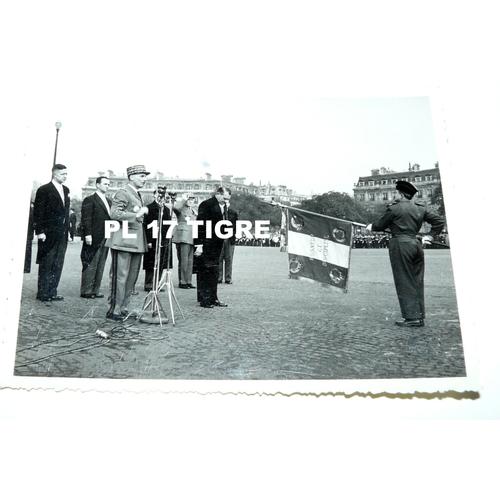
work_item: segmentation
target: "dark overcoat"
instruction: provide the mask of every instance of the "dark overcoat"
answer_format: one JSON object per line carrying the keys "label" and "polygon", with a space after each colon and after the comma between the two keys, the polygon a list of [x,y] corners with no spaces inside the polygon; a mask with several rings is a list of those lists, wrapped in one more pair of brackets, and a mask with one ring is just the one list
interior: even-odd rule
{"label": "dark overcoat", "polygon": [[54,183],[50,182],[39,187],[36,193],[33,210],[33,223],[36,235],[43,233],[47,236],[45,241],[38,240],[37,263],[46,256],[56,243],[64,239],[68,239],[69,225],[69,213],[70,205],[69,188],[63,185],[64,203]]}

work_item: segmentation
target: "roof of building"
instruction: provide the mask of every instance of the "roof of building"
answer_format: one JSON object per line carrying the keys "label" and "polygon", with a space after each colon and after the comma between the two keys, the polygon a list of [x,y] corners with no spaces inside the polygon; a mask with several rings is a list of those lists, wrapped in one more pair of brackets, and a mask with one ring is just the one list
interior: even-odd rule
{"label": "roof of building", "polygon": [[435,174],[439,175],[439,168],[433,167],[435,168],[430,169],[410,171],[408,170],[400,172],[390,172],[392,173],[374,175],[359,177],[358,182],[373,180],[380,180],[397,178],[406,177],[420,177],[431,174]]}

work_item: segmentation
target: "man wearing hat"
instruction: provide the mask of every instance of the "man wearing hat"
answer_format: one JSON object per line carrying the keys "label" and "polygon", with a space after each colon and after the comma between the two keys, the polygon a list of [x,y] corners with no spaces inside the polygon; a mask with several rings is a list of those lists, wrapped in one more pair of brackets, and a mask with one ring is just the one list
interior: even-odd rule
{"label": "man wearing hat", "polygon": [[[143,165],[135,165],[126,169],[129,182],[125,187],[117,191],[113,199],[111,209],[111,219],[121,222],[121,228],[116,232],[112,232],[105,245],[111,249],[111,281],[110,304],[106,317],[115,320],[122,320],[128,313],[128,304],[139,274],[142,256],[147,251],[147,246],[143,223],[144,215],[148,213],[148,208],[144,206],[139,189],[143,187],[149,174]],[[127,231],[124,231],[123,222],[128,221]]]}
{"label": "man wearing hat", "polygon": [[[365,227],[369,230],[382,231],[389,228],[392,234],[389,244],[389,255],[395,284],[403,319],[396,321],[396,325],[406,327],[424,327],[425,310],[424,301],[424,258],[423,245],[431,242],[442,230],[446,221],[436,213],[428,210],[424,203],[412,199],[418,191],[414,185],[406,181],[397,181],[395,187],[401,197],[388,205],[385,214],[376,222]],[[422,241],[416,238],[424,221],[432,225],[430,235],[423,236]]]}

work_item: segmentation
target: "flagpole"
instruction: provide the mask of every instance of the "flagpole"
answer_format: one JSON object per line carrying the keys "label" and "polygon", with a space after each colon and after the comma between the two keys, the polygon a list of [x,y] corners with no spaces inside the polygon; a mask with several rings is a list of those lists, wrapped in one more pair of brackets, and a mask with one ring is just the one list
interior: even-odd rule
{"label": "flagpole", "polygon": [[290,209],[312,215],[317,215],[331,219],[351,224],[362,227],[366,227],[366,223],[359,223],[326,215],[290,206],[281,204],[277,202],[269,202],[261,200],[264,203],[274,206],[282,208]]}

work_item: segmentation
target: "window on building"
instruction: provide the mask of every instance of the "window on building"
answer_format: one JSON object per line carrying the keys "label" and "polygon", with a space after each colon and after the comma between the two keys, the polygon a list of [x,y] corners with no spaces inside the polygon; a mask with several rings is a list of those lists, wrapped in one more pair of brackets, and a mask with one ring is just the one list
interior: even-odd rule
{"label": "window on building", "polygon": [[375,193],[370,193],[369,196],[370,201],[375,201]]}
{"label": "window on building", "polygon": [[385,192],[383,194],[383,200],[388,200],[388,194],[389,193]]}
{"label": "window on building", "polygon": [[382,180],[381,183],[383,185],[387,185],[387,180]]}
{"label": "window on building", "polygon": [[418,191],[417,194],[417,196],[418,198],[422,198],[423,196],[422,191]]}
{"label": "window on building", "polygon": [[369,186],[374,186],[374,181],[369,181],[368,185],[369,183]]}
{"label": "window on building", "polygon": [[433,176],[431,175],[426,175],[425,178],[426,181],[431,181],[433,180]]}
{"label": "window on building", "polygon": [[119,188],[123,186],[123,182],[117,182],[117,187],[119,187]]}
{"label": "window on building", "polygon": [[361,201],[365,201],[365,194],[360,194],[359,196],[359,200]]}
{"label": "window on building", "polygon": [[361,181],[357,184],[361,187],[365,185],[365,182],[363,181]]}
{"label": "window on building", "polygon": [[416,177],[415,178],[415,182],[421,182],[422,180],[423,179],[419,176],[418,176]]}
{"label": "window on building", "polygon": [[397,181],[397,179],[393,178],[392,180],[391,178],[392,184],[395,184]]}

